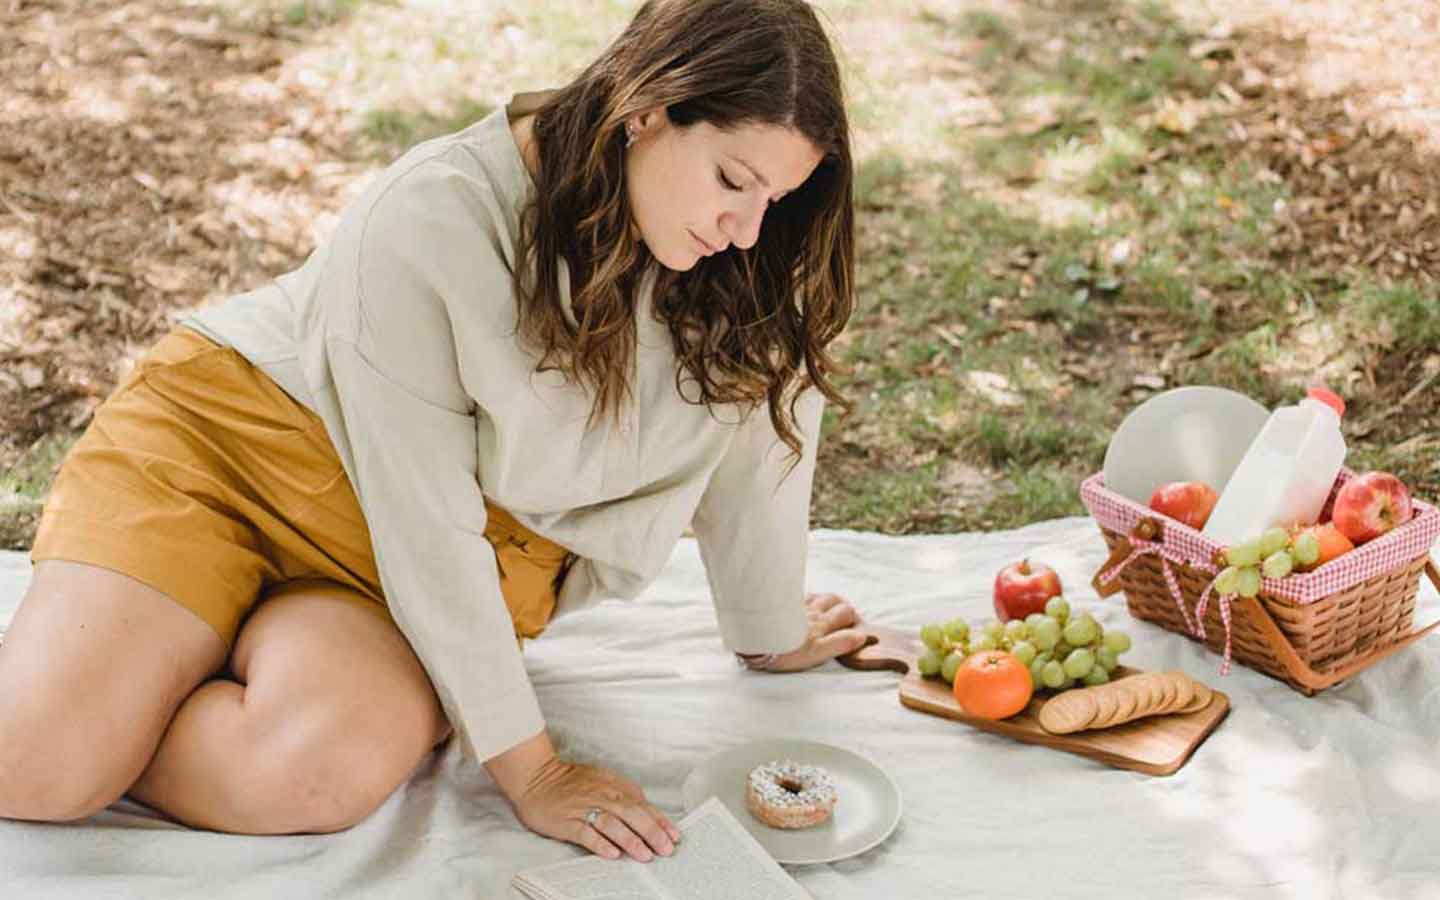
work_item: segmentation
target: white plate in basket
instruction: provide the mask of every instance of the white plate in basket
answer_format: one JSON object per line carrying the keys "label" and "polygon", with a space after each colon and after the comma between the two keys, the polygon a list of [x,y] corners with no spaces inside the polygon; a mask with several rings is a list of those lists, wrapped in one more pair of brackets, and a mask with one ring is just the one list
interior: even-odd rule
{"label": "white plate in basket", "polygon": [[[688,775],[681,791],[686,814],[712,796],[717,797],[779,864],[808,864],[832,862],[865,852],[887,839],[899,822],[901,807],[899,789],[879,765],[852,751],[825,743],[790,739],[773,739],[750,742],[715,754],[698,764]],[[746,807],[746,783],[749,772],[757,766],[783,758],[825,768],[834,779],[839,799],[830,820],[812,828],[793,830],[772,828],[755,819]]]}
{"label": "white plate in basket", "polygon": [[1220,493],[1271,413],[1264,406],[1243,394],[1228,389],[1206,386],[1189,386],[1161,393],[1141,404],[1124,419],[1111,438],[1104,460],[1105,487],[1142,505],[1147,505],[1156,486],[1173,481],[1203,481]]}

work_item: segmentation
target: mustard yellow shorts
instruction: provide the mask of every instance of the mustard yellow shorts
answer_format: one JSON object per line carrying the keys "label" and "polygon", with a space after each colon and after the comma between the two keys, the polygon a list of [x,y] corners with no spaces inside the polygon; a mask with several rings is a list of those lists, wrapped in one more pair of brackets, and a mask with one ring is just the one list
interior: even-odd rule
{"label": "mustard yellow shorts", "polygon": [[[231,648],[245,616],[262,599],[303,585],[341,595],[388,619],[365,516],[319,417],[298,403],[236,351],[218,345],[194,330],[180,327],[159,341],[96,412],[92,423],[66,456],[45,505],[31,553],[32,560],[61,559],[88,563],[124,573],[163,592],[207,622]],[[496,551],[501,589],[519,639],[539,635],[553,613],[559,586],[574,557],[564,548],[528,530],[503,509],[486,500],[488,519],[485,535]]]}

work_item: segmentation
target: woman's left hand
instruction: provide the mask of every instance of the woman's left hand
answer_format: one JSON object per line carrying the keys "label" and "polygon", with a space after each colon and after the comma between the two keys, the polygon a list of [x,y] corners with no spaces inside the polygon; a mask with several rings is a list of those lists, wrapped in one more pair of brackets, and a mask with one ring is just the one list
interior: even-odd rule
{"label": "woman's left hand", "polygon": [[811,668],[836,657],[859,649],[865,643],[866,635],[858,626],[863,622],[859,613],[844,597],[832,593],[807,593],[806,607],[809,624],[809,632],[805,643],[795,650],[773,656],[764,669],[775,672],[796,672]]}

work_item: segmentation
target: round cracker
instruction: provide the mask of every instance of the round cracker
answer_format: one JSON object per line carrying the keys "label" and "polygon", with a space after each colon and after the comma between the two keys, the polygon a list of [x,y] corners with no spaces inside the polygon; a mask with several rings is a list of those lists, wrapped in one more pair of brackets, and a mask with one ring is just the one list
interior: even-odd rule
{"label": "round cracker", "polygon": [[1113,722],[1117,724],[1131,720],[1134,716],[1139,699],[1139,688],[1132,684],[1136,675],[1116,681],[1118,698],[1117,709]]}
{"label": "round cracker", "polygon": [[1186,707],[1177,711],[1183,714],[1197,712],[1209,706],[1213,698],[1213,691],[1202,682],[1194,681],[1194,698]]}
{"label": "round cracker", "polygon": [[1115,724],[1121,696],[1114,683],[1107,683],[1087,689],[1094,692],[1096,704],[1096,713],[1088,727],[1094,729],[1105,728]]}
{"label": "round cracker", "polygon": [[1194,699],[1194,681],[1185,672],[1173,671],[1166,674],[1174,685],[1174,694],[1164,708],[1166,713],[1172,713],[1177,712],[1186,706]]}
{"label": "round cracker", "polygon": [[1066,734],[1085,729],[1095,717],[1095,701],[1093,696],[1082,690],[1072,690],[1063,692],[1047,701],[1041,708],[1038,719],[1043,729],[1054,734]]}
{"label": "round cracker", "polygon": [[1087,718],[1087,722],[1094,719],[1095,705],[1095,691],[1089,686],[1073,687],[1063,693],[1073,696],[1072,700]]}
{"label": "round cracker", "polygon": [[1139,697],[1132,719],[1144,718],[1152,715],[1160,704],[1165,692],[1164,681],[1159,677],[1159,673],[1146,673],[1138,677],[1143,680],[1139,686]]}
{"label": "round cracker", "polygon": [[1174,702],[1179,690],[1178,683],[1172,672],[1159,673],[1159,680],[1161,688],[1160,697],[1150,714],[1157,715],[1170,713],[1174,707]]}
{"label": "round cracker", "polygon": [[1186,672],[1165,672],[1166,695],[1156,713],[1160,716],[1167,716],[1185,705],[1195,698],[1195,688],[1190,686],[1193,684]]}
{"label": "round cracker", "polygon": [[1124,683],[1129,696],[1128,711],[1120,721],[1130,721],[1143,715],[1150,695],[1150,682],[1147,673],[1141,673],[1126,679]]}

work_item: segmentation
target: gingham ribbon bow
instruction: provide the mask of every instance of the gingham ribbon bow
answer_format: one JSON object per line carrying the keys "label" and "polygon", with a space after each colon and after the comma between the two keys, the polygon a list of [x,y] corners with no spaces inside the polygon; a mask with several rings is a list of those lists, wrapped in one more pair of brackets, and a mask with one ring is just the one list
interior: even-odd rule
{"label": "gingham ribbon bow", "polygon": [[1199,626],[1192,620],[1190,613],[1185,604],[1178,580],[1173,571],[1172,564],[1182,564],[1186,561],[1164,547],[1162,542],[1149,540],[1133,535],[1128,539],[1132,549],[1126,558],[1101,574],[1100,580],[1103,585],[1112,581],[1133,561],[1143,555],[1152,553],[1160,557],[1162,570],[1173,600],[1184,621],[1187,631],[1203,639],[1204,634],[1203,625]]}
{"label": "gingham ribbon bow", "polygon": [[[1152,553],[1160,557],[1162,570],[1173,600],[1182,617],[1188,632],[1199,640],[1205,640],[1207,634],[1204,624],[1204,616],[1219,573],[1211,566],[1191,564],[1176,552],[1165,549],[1163,543],[1131,535],[1128,539],[1132,549],[1125,559],[1100,574],[1101,584],[1108,584],[1133,561],[1143,555]],[[1197,602],[1193,616],[1186,606],[1173,565],[1189,564],[1204,571],[1215,573]],[[1225,629],[1225,643],[1220,675],[1228,675],[1231,666],[1232,652],[1231,606],[1236,594],[1218,594],[1221,619]]]}
{"label": "gingham ribbon bow", "polygon": [[[1229,674],[1232,654],[1231,603],[1237,595],[1233,593],[1215,593],[1219,600],[1220,615],[1225,629],[1225,642],[1223,658],[1220,672],[1222,676]],[[1203,640],[1205,636],[1203,619],[1209,600],[1219,576],[1218,571],[1207,585],[1197,603],[1195,611],[1197,623],[1199,627],[1197,637]]]}

